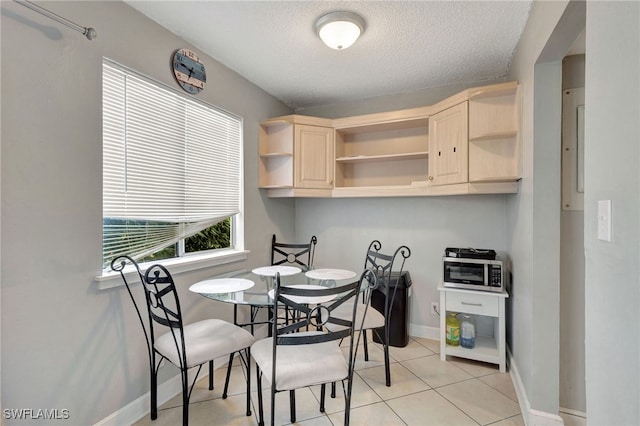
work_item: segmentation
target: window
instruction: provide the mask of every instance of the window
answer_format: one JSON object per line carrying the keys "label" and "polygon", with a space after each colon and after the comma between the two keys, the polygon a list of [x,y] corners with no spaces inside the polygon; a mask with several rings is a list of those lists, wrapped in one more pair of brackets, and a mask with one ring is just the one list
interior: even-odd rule
{"label": "window", "polygon": [[187,97],[139,75],[105,60],[103,64],[103,268],[109,267],[112,258],[124,253],[138,260],[159,259],[219,248],[234,248],[233,231],[240,212],[242,193],[242,119],[196,99]]}

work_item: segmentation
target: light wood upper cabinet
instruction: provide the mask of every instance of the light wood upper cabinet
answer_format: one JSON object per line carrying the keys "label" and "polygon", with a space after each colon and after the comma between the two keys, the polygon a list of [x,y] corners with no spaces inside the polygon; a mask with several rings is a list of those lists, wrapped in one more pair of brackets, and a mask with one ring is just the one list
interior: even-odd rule
{"label": "light wood upper cabinet", "polygon": [[293,188],[293,125],[288,121],[274,119],[261,124],[259,130],[259,168],[258,172],[259,178],[259,187],[268,189],[279,188]]}
{"label": "light wood upper cabinet", "polygon": [[[334,149],[332,120],[298,115],[289,115],[268,120],[260,124],[259,135],[259,187],[272,191],[271,195],[280,196],[328,196],[333,186]],[[323,190],[305,192],[306,189]],[[303,192],[294,192],[298,187]]]}
{"label": "light wood upper cabinet", "polygon": [[468,117],[467,101],[437,113],[429,118],[430,140],[429,173],[429,179],[433,185],[442,185],[464,183],[468,181]]}
{"label": "light wood upper cabinet", "polygon": [[294,187],[299,188],[329,189],[333,189],[334,161],[334,130],[330,127],[323,127],[298,124],[294,124],[294,130],[295,134],[294,141]]}
{"label": "light wood upper cabinet", "polygon": [[261,123],[259,139],[259,186],[268,190],[269,197],[361,197],[416,196],[509,193],[518,192],[521,166],[519,89],[517,82],[508,82],[468,89],[430,106],[334,119],[328,119],[297,115],[279,117]]}
{"label": "light wood upper cabinet", "polygon": [[518,85],[514,82],[510,82],[476,89],[469,94],[469,182],[484,182],[517,181],[521,176],[521,156],[519,135],[520,115]]}

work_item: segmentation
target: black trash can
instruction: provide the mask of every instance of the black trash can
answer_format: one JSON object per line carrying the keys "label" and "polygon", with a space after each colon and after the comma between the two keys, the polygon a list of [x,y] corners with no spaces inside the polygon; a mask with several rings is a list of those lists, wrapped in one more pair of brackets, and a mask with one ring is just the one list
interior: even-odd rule
{"label": "black trash can", "polygon": [[[389,325],[389,345],[396,347],[404,347],[408,345],[409,341],[408,325],[409,305],[409,300],[411,281],[410,275],[408,271],[403,271],[398,279],[398,273],[392,273],[390,287],[388,293],[390,298],[393,297],[393,302],[389,310],[391,314]],[[371,298],[371,306],[380,312],[384,315],[385,301],[385,293],[383,288],[379,287],[373,291]],[[373,340],[378,343],[382,343],[385,335],[384,330],[384,326],[376,330],[373,334]],[[395,297],[392,296],[395,288]],[[381,286],[385,283],[380,283]]]}

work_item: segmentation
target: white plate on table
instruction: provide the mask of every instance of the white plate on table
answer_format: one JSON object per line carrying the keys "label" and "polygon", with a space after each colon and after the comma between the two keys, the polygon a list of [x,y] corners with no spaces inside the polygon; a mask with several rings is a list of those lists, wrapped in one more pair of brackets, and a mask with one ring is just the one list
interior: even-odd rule
{"label": "white plate on table", "polygon": [[338,280],[349,279],[355,277],[356,273],[352,271],[340,269],[314,269],[316,270],[311,270],[305,273],[308,278],[322,280]]}
{"label": "white plate on table", "polygon": [[256,284],[252,281],[247,279],[237,278],[220,278],[216,279],[211,279],[202,281],[194,284],[189,287],[189,290],[196,293],[209,294],[232,293],[247,290]]}
{"label": "white plate on table", "polygon": [[257,275],[274,277],[278,272],[282,276],[294,275],[301,272],[300,268],[292,266],[275,265],[271,266],[259,267],[252,270],[253,273]]}
{"label": "white plate on table", "polygon": [[[331,295],[320,297],[291,296],[287,295],[286,297],[296,303],[301,304],[318,304],[330,302],[336,298],[336,295]],[[328,287],[316,285],[290,285],[286,287],[304,289],[325,289]],[[271,289],[268,293],[270,299],[274,299],[275,290]]]}

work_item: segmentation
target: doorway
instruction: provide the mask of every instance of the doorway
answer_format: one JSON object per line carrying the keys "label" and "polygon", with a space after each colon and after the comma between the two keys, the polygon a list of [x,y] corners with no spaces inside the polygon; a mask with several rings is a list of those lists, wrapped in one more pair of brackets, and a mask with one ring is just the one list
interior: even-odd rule
{"label": "doorway", "polygon": [[574,44],[569,53],[562,61],[562,162],[562,208],[560,218],[560,321],[559,403],[561,412],[586,418],[585,348],[585,263],[584,240],[584,212],[583,147],[585,74],[584,31]]}

